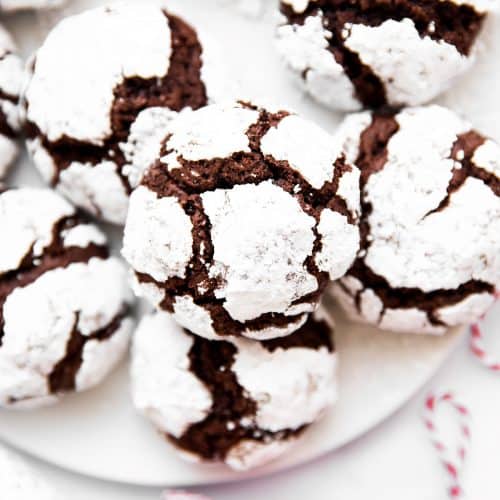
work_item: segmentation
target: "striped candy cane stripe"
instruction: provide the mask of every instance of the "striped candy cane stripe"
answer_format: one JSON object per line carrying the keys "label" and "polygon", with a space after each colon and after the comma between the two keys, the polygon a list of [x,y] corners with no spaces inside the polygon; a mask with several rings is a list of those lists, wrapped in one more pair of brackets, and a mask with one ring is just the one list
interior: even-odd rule
{"label": "striped candy cane stripe", "polygon": [[[500,360],[498,359],[490,353],[485,344],[483,331],[480,323],[476,323],[470,326],[470,349],[474,356],[488,369],[495,372],[500,372]],[[500,297],[500,291],[497,290],[495,296],[497,301]]]}
{"label": "striped candy cane stripe", "polygon": [[[427,398],[425,404],[425,412],[424,419],[425,425],[430,434],[433,445],[437,452],[446,472],[450,486],[448,492],[451,499],[456,500],[465,498],[462,482],[462,473],[468,452],[470,441],[470,428],[469,424],[470,416],[468,409],[464,405],[457,401],[453,394],[449,392],[445,392],[437,394],[430,394]],[[446,405],[454,410],[459,428],[459,435],[456,443],[448,443],[444,438],[440,429],[437,424],[437,414],[440,407]]]}

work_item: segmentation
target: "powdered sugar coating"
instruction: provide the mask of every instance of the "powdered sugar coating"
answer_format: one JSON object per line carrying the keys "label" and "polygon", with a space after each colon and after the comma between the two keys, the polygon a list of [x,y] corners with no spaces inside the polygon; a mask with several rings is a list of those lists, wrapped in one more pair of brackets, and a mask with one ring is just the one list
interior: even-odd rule
{"label": "powdered sugar coating", "polygon": [[325,346],[317,350],[305,348],[278,349],[270,353],[258,343],[244,340],[235,340],[238,349],[232,369],[236,374],[239,382],[258,405],[256,421],[260,428],[274,432],[284,429],[296,429],[305,424],[309,424],[317,420],[337,399],[336,384],[336,358]]}
{"label": "powdered sugar coating", "polygon": [[[319,12],[317,15],[307,17],[303,25],[292,25],[284,23],[278,27],[276,45],[280,54],[285,60],[292,73],[296,75],[298,80],[307,92],[314,96],[320,102],[330,108],[354,111],[360,109],[361,105],[355,96],[355,88],[345,73],[343,67],[338,63],[328,49],[331,33],[323,27],[323,16]],[[303,12],[300,8],[297,12]]]}
{"label": "powdered sugar coating", "polygon": [[212,404],[212,397],[204,385],[189,369],[190,363],[188,355],[193,343],[193,338],[185,334],[169,314],[158,313],[143,318],[134,336],[131,370],[133,400],[135,407],[164,432],[180,437],[189,426],[204,419],[209,412]]}
{"label": "powdered sugar coating", "polygon": [[74,162],[60,173],[58,185],[58,190],[65,196],[78,206],[90,213],[103,218],[112,223],[119,224],[125,220],[127,212],[128,200],[128,194],[125,187],[116,170],[116,165],[110,161],[105,161],[95,165],[87,163]]}
{"label": "powdered sugar coating", "polygon": [[345,46],[359,55],[362,62],[371,68],[385,85],[387,102],[393,106],[409,105],[413,106],[426,102],[450,87],[456,78],[472,66],[475,59],[474,55],[464,56],[452,45],[442,40],[436,41],[427,36],[422,38],[411,19],[404,19],[400,22],[390,19],[378,26],[353,25],[349,27],[349,34],[344,41]]}
{"label": "powdered sugar coating", "polygon": [[[94,226],[80,221],[74,208],[62,198],[49,190],[26,188],[0,193],[0,230],[9,242],[0,259],[0,314],[2,318],[0,333],[0,406],[31,408],[54,402],[67,390],[83,391],[99,383],[125,354],[133,321],[124,315],[132,299],[124,266],[118,259],[106,257],[106,237]],[[62,383],[56,374],[62,365],[67,366],[66,379]]]}
{"label": "powdered sugar coating", "polygon": [[343,276],[351,264],[355,259],[360,242],[359,231],[357,227],[349,223],[347,217],[331,210],[324,210],[321,215],[320,222],[317,229],[322,238],[322,246],[321,250],[315,257],[316,264],[321,271],[327,272],[332,279],[337,279]]}
{"label": "powdered sugar coating", "polygon": [[[261,340],[290,334],[304,323],[306,314],[315,309],[328,275],[333,280],[343,275],[352,262],[359,247],[359,170],[344,163],[340,153],[341,144],[316,126],[286,111],[262,109],[248,103],[210,105],[197,111],[185,112],[171,124],[171,133],[165,140],[163,157],[148,172],[132,196],[125,234],[123,254],[138,275],[137,288],[145,287],[141,295],[150,296],[158,306],[159,290],[165,290],[160,306],[175,315],[176,320],[191,331],[208,339],[222,338],[232,330],[233,334]],[[168,212],[174,208],[152,209],[153,205],[174,204],[177,217]],[[159,242],[157,225],[165,226],[165,242]],[[314,196],[322,201],[313,208],[306,206]],[[171,281],[172,277],[182,278],[187,286],[180,281]],[[254,167],[255,175],[243,172]],[[217,188],[218,176],[225,177]]]}
{"label": "powdered sugar coating", "polygon": [[127,176],[130,186],[135,188],[139,183],[144,172],[156,159],[159,156],[163,139],[168,135],[169,129],[172,125],[172,120],[180,114],[167,108],[157,107],[152,107],[144,110],[139,114],[131,127],[127,143],[122,144],[121,148],[128,162],[123,168],[123,174]]}
{"label": "powdered sugar coating", "polygon": [[348,114],[340,124],[334,136],[334,139],[338,144],[346,159],[349,164],[355,164],[359,155],[360,141],[362,132],[369,126],[372,120],[372,116],[370,112],[367,111],[363,112]]}
{"label": "powdered sugar coating", "polygon": [[[158,5],[141,5],[131,2],[122,2],[108,7],[99,7],[65,19],[54,28],[36,54],[34,69],[25,91],[26,116],[31,127],[30,140],[35,162],[46,178],[78,206],[98,217],[116,224],[124,224],[130,188],[134,188],[153,159],[157,157],[171,120],[181,108],[188,109],[189,96],[183,94],[184,76],[177,76],[180,61],[186,66],[185,71],[198,71],[202,97],[206,102],[196,104],[196,108],[221,96],[224,79],[219,71],[219,63],[212,51],[200,46],[203,53],[197,58],[188,49],[187,54],[177,55],[181,48],[171,42],[179,37],[176,30],[185,30],[199,42],[197,33],[181,19],[177,20]],[[193,57],[193,60],[179,61],[178,57]],[[40,151],[41,147],[40,138],[44,139],[45,151]],[[51,169],[47,156],[55,159]],[[173,95],[176,85],[180,88],[177,97]],[[173,109],[162,103],[163,96]],[[132,90],[126,86],[135,79]],[[156,80],[157,89],[149,89]],[[72,150],[62,147],[69,142]]]}
{"label": "powdered sugar coating", "polygon": [[[447,109],[437,106],[419,108],[409,108],[394,115],[397,129],[389,139],[385,163],[368,177],[363,186],[363,198],[370,211],[362,215],[369,227],[367,244],[354,267],[354,276],[364,266],[378,277],[378,284],[375,288],[371,277],[364,283],[350,274],[335,286],[333,292],[351,316],[393,331],[442,334],[448,327],[473,322],[486,312],[494,300],[494,288],[500,281],[500,206],[498,168],[499,147],[491,140],[485,139],[472,130],[470,124]],[[349,118],[347,127],[341,128],[339,140],[347,145],[351,158],[357,158],[360,152],[360,141],[344,137],[355,129],[361,137],[358,125],[367,123],[366,114]],[[398,290],[408,297],[400,300],[401,307],[396,306]],[[435,294],[435,306],[429,294]],[[387,293],[393,298],[383,299]],[[457,175],[465,176],[457,181]]]}
{"label": "powdered sugar coating", "polygon": [[[210,340],[227,340],[228,336],[218,334],[214,328],[213,321],[208,311],[204,308],[196,304],[191,296],[188,295],[184,296],[176,297],[173,307],[173,316],[177,323],[188,330]],[[259,340],[266,340],[274,338],[283,337],[291,334],[302,326],[307,320],[309,314],[302,314],[298,319],[283,326],[272,326],[261,329],[249,328],[244,332],[244,336],[250,339]],[[154,305],[159,306],[164,297],[154,284],[142,283],[139,289],[143,296],[147,297]],[[304,311],[308,312],[312,312],[316,306],[313,304],[306,304],[296,307],[287,311],[292,315],[299,314]],[[161,295],[157,295],[159,291]]]}
{"label": "powdered sugar coating", "polygon": [[202,194],[203,205],[212,225],[211,235],[215,250],[211,276],[224,282],[215,292],[216,297],[224,300],[224,307],[234,319],[242,322],[258,318],[265,310],[286,314],[290,304],[318,289],[317,279],[307,271],[304,262],[313,249],[315,220],[304,213],[296,199],[269,181],[256,185],[236,186],[230,190],[219,190]]}
{"label": "powdered sugar coating", "polygon": [[494,294],[483,293],[470,296],[458,304],[441,308],[438,313],[438,318],[446,324],[466,324],[470,322],[470,318],[479,318],[494,304],[495,300]]}
{"label": "powdered sugar coating", "polygon": [[4,447],[0,447],[0,497],[7,500],[57,500],[56,493],[43,478],[33,470],[23,461]]}
{"label": "powdered sugar coating", "polygon": [[78,392],[87,390],[100,384],[121,360],[126,356],[129,346],[132,331],[135,325],[133,318],[125,318],[111,338],[106,341],[94,340],[87,341],[82,352],[82,363],[75,378],[75,387]]}
{"label": "powdered sugar coating", "polygon": [[7,31],[0,24],[0,124],[2,132],[0,134],[0,181],[6,174],[8,169],[17,157],[19,148],[15,138],[21,127],[18,105],[19,96],[24,76],[22,60],[16,53],[17,49],[12,39]]}
{"label": "powdered sugar coating", "polygon": [[53,195],[50,191],[32,188],[24,188],[19,190],[10,190],[0,194],[0,226],[2,230],[2,238],[10,243],[4,246],[0,255],[0,275],[17,269],[26,255],[32,250],[35,257],[41,256],[46,248],[52,241],[54,224],[59,220],[68,216],[74,215],[75,210],[69,203],[59,196]]}
{"label": "powdered sugar coating", "polygon": [[[373,201],[375,207],[369,218],[373,240],[365,260],[369,267],[377,273],[384,275],[393,287],[415,287],[427,292],[441,288],[452,289],[472,278],[494,283],[500,281],[500,262],[497,255],[500,244],[500,200],[481,180],[468,178],[461,189],[453,195],[446,209],[430,214],[446,196],[455,162],[450,158],[451,150],[457,136],[469,130],[471,126],[446,109],[436,106],[413,110],[403,110],[396,118],[400,126],[398,133],[388,143],[388,160],[383,170],[371,176],[365,188],[366,196]],[[482,242],[481,249],[484,259],[478,259],[477,241]],[[429,123],[440,124],[439,129],[430,129]],[[495,270],[490,267],[496,260],[499,267]],[[392,260],[390,266],[384,266],[388,259]]]}
{"label": "powdered sugar coating", "polygon": [[[349,293],[340,285],[337,283],[331,287],[331,293],[343,308],[351,320],[363,323],[376,325],[381,328],[401,333],[439,335],[446,333],[447,328],[444,326],[433,325],[425,312],[415,308],[396,309],[384,308],[384,305],[373,290],[369,289],[365,289],[360,293],[358,305],[355,302],[353,296]],[[363,288],[362,284],[359,285]]]}
{"label": "powdered sugar coating", "polygon": [[[32,284],[15,290],[8,296],[3,308],[3,314],[5,323],[0,352],[0,405],[5,406],[15,405],[19,402],[24,407],[36,407],[51,395],[48,383],[48,378],[55,366],[66,354],[66,348],[72,332],[75,327],[85,336],[89,336],[110,323],[117,314],[121,313],[125,300],[130,300],[127,290],[123,265],[114,259],[104,260],[94,259],[87,264],[73,264],[65,268],[47,272]],[[113,368],[122,357],[126,349],[132,327],[132,320],[125,320],[111,338],[91,344],[86,344],[82,359],[82,364],[77,374],[75,391],[83,391],[99,383]],[[74,287],[74,283],[79,283],[78,288]]]}
{"label": "powdered sugar coating", "polygon": [[[171,51],[169,26],[160,8],[150,5],[136,5],[131,3],[124,6],[104,7],[90,10],[78,15],[69,17],[60,22],[48,36],[36,54],[36,68],[26,92],[26,98],[29,103],[27,118],[36,124],[49,141],[56,141],[64,136],[102,146],[105,139],[111,135],[110,111],[114,100],[113,89],[127,77],[138,76],[144,78],[161,77],[168,71]],[[51,109],[50,115],[45,111]],[[92,32],[92,37],[86,36]]]}
{"label": "powdered sugar coating", "polygon": [[172,135],[168,142],[168,147],[172,152],[161,160],[170,170],[182,167],[177,160],[180,156],[189,161],[195,161],[226,157],[237,152],[250,152],[249,141],[246,132],[252,124],[258,120],[258,112],[253,110],[228,104],[229,105],[210,106],[193,113],[185,114],[175,121],[172,128]]}
{"label": "powdered sugar coating", "polygon": [[[315,422],[333,405],[337,397],[336,374],[336,355],[325,346],[313,347],[288,347],[269,350],[258,342],[234,338],[229,340],[236,349],[234,360],[228,369],[234,373],[246,396],[255,402],[257,406],[255,417],[247,417],[248,423],[243,425],[253,425],[261,432],[271,432],[266,440],[242,439],[231,447],[223,459],[226,464],[237,470],[244,470],[261,465],[278,457],[296,441],[297,436],[279,437],[283,430],[293,431]],[[213,396],[202,380],[198,379],[191,365],[189,354],[193,347],[194,337],[186,332],[167,313],[159,312],[143,319],[136,333],[132,353],[132,387],[134,404],[138,410],[151,420],[160,430],[178,438],[188,431],[192,424],[201,422],[213,412]],[[190,454],[196,456],[196,450],[189,450]]]}
{"label": "powdered sugar coating", "polygon": [[479,167],[493,174],[498,178],[500,178],[500,146],[492,140],[487,140],[478,148],[477,148],[472,159],[473,163]]}
{"label": "powdered sugar coating", "polygon": [[158,287],[155,283],[140,283],[134,272],[130,272],[130,284],[135,295],[139,298],[143,298],[149,302],[153,307],[158,308],[165,297],[165,292]]}
{"label": "powdered sugar coating", "polygon": [[82,224],[63,231],[64,247],[78,246],[84,248],[91,244],[102,246],[106,244],[107,240],[106,236],[95,226],[91,224]]}
{"label": "powdered sugar coating", "polygon": [[450,30],[455,29],[436,14],[429,13],[428,27],[424,29],[422,17],[412,15],[410,7],[406,17],[400,13],[406,12],[403,4],[399,13],[394,5],[386,7],[359,5],[355,2],[349,6],[321,4],[316,8],[307,0],[282,0],[283,16],[277,30],[277,44],[278,50],[296,77],[301,80],[305,90],[321,103],[330,108],[346,111],[356,111],[364,107],[378,107],[385,105],[397,107],[419,105],[427,102],[446,90],[459,78],[471,68],[476,58],[476,40],[483,16],[499,7],[497,0],[461,1],[450,0],[457,4],[465,4],[473,8],[474,22],[469,24],[470,13],[460,12],[466,20],[457,23],[465,30],[460,39],[468,44],[466,49],[443,34],[436,34],[436,23]]}
{"label": "powdered sugar coating", "polygon": [[187,295],[185,296],[176,297],[173,308],[173,316],[177,323],[188,330],[210,340],[216,340],[220,338],[214,329],[212,319],[208,311],[204,308],[196,304],[191,296]]}
{"label": "powdered sugar coating", "polygon": [[192,225],[189,217],[183,210],[175,197],[158,198],[156,194],[141,186],[131,195],[130,207],[124,234],[123,249],[123,255],[134,269],[142,273],[149,273],[155,280],[162,281],[172,277],[184,277],[186,268],[192,256]]}
{"label": "powdered sugar coating", "polygon": [[[286,116],[276,127],[271,128],[261,140],[261,149],[264,155],[271,155],[276,161],[287,161],[291,168],[299,172],[310,185],[317,189],[321,189],[325,183],[332,180],[332,166],[340,155],[340,150],[335,147],[330,135],[317,125],[296,115]],[[312,143],[316,145],[312,151],[308,146]],[[356,195],[351,197],[356,200]]]}
{"label": "powdered sugar coating", "polygon": [[304,12],[309,5],[310,4],[314,2],[316,0],[283,0],[283,3],[290,6],[296,13],[300,13]]}
{"label": "powdered sugar coating", "polygon": [[[306,323],[309,314],[302,314],[294,321],[292,321],[282,327],[276,326],[267,327],[262,329],[251,329],[249,328],[245,331],[243,336],[250,339],[263,341],[287,336],[293,333]],[[305,304],[298,308],[288,312],[291,314],[297,314],[305,310],[312,312],[316,306],[315,304]]]}

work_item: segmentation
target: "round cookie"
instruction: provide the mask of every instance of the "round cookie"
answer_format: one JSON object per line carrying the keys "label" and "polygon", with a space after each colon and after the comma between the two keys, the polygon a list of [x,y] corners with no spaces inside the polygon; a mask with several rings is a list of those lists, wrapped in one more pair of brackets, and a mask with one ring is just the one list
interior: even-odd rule
{"label": "round cookie", "polygon": [[20,122],[18,102],[24,75],[23,68],[23,64],[20,58],[17,54],[17,49],[14,42],[8,32],[0,25],[0,181],[4,178],[10,166],[18,155],[19,149],[16,139],[20,130]]}
{"label": "round cookie", "polygon": [[297,440],[310,424],[318,420],[337,398],[336,373],[336,357],[331,338],[332,328],[329,322],[317,313],[300,330],[285,338],[261,342],[232,338],[225,341],[210,341],[183,330],[168,313],[159,312],[143,319],[134,337],[132,353],[132,387],[134,404],[168,439],[186,459],[207,462],[222,462],[234,469],[245,470],[263,465],[285,453]]}
{"label": "round cookie", "polygon": [[56,495],[54,491],[44,480],[41,476],[18,457],[3,447],[0,447],[0,498],[7,500],[56,500]]}
{"label": "round cookie", "polygon": [[127,272],[119,260],[109,256],[105,236],[96,227],[85,222],[68,202],[50,190],[25,188],[5,191],[0,194],[0,233],[4,242],[0,256],[0,406],[30,408],[54,402],[64,393],[72,391],[83,391],[99,383],[111,370],[125,353],[133,323],[128,314],[132,298],[127,285]]}
{"label": "round cookie", "polygon": [[427,107],[411,108],[395,113],[360,113],[348,117],[339,131],[338,139],[343,142],[346,157],[360,168],[362,192],[361,249],[359,256],[347,275],[335,284],[333,292],[353,318],[393,331],[438,334],[444,333],[449,327],[471,323],[483,315],[494,301],[494,292],[500,281],[500,146],[472,129],[471,125],[447,109],[435,105]]}
{"label": "round cookie", "polygon": [[328,281],[341,277],[352,263],[359,248],[359,171],[345,162],[331,136],[314,124],[286,111],[269,111],[244,102],[230,105],[212,105],[180,117],[172,126],[172,133],[167,137],[161,158],[149,169],[138,188],[133,192],[125,230],[123,254],[136,273],[136,291],[157,306],[173,313],[179,323],[192,332],[210,339],[240,335],[260,340],[287,335],[298,329],[316,307]]}
{"label": "round cookie", "polygon": [[24,95],[26,109],[28,144],[35,163],[45,179],[78,206],[109,222],[124,224],[130,191],[138,182],[144,170],[158,154],[160,147],[159,139],[166,136],[171,119],[186,108],[198,109],[220,96],[224,83],[205,40],[202,46],[198,32],[182,19],[154,5],[138,2],[96,8],[63,20],[54,28],[36,54],[32,74]]}
{"label": "round cookie", "polygon": [[376,108],[386,105],[397,107],[418,105],[429,101],[447,89],[474,64],[477,50],[477,40],[487,13],[499,5],[496,0],[376,0],[370,1],[352,0],[281,0],[282,19],[277,31],[277,47],[288,66],[308,93],[327,107],[347,111],[354,111],[364,108]]}
{"label": "round cookie", "polygon": [[9,12],[14,12],[26,10],[39,9],[47,9],[59,7],[63,6],[66,2],[66,0],[0,0],[0,11],[8,13]]}

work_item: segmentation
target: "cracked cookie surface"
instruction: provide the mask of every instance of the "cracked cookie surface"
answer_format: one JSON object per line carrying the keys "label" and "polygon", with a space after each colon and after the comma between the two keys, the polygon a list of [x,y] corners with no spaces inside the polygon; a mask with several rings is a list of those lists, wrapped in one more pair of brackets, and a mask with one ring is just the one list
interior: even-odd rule
{"label": "cracked cookie surface", "polygon": [[19,109],[19,97],[24,76],[23,64],[21,59],[17,54],[17,48],[9,33],[0,25],[0,181],[4,178],[8,170],[16,158],[19,152],[19,147],[17,142],[17,138],[20,132],[21,124]]}
{"label": "cracked cookie surface", "polygon": [[366,108],[413,106],[425,103],[447,89],[473,65],[476,52],[476,43],[485,17],[494,7],[494,1],[424,0],[281,0],[282,20],[277,31],[277,47],[290,69],[298,76],[303,87],[319,102],[334,109],[353,111]]}
{"label": "cracked cookie surface", "polygon": [[328,281],[342,276],[352,263],[359,246],[358,214],[359,210],[359,171],[345,162],[331,136],[315,125],[289,112],[258,108],[246,102],[233,105],[216,105],[186,114],[173,124],[172,133],[166,138],[161,157],[148,171],[138,188],[133,192],[125,230],[123,254],[135,271],[137,292],[158,306],[174,314],[177,321],[194,333],[213,340],[229,335],[264,339],[288,335],[305,323],[308,314],[316,308]]}
{"label": "cracked cookie surface", "polygon": [[24,94],[24,104],[26,109],[28,145],[35,163],[45,179],[78,206],[98,217],[113,223],[124,224],[130,191],[139,181],[144,171],[158,154],[161,145],[158,139],[167,133],[171,120],[185,109],[197,109],[218,98],[225,87],[214,51],[205,48],[210,42],[202,44],[198,31],[181,18],[156,6],[122,3],[114,6],[97,8],[62,20],[50,33],[35,55],[31,77]]}
{"label": "cracked cookie surface", "polygon": [[134,403],[137,409],[153,422],[157,427],[181,453],[199,461],[222,462],[235,469],[244,470],[259,466],[282,455],[293,445],[308,426],[318,420],[337,398],[336,373],[336,356],[333,345],[331,324],[319,311],[314,319],[310,318],[303,327],[290,336],[263,342],[232,338],[222,341],[210,341],[183,330],[168,313],[160,312],[144,318],[134,337],[132,368],[132,386]]}
{"label": "cracked cookie surface", "polygon": [[471,125],[446,108],[434,106],[410,108],[397,113],[361,113],[347,117],[336,138],[343,143],[346,157],[360,168],[362,200],[361,233],[361,252],[347,275],[334,285],[333,293],[353,317],[389,330],[422,333],[444,333],[448,327],[475,322],[494,301],[494,292],[500,281],[500,146],[471,129]]}
{"label": "cracked cookie surface", "polygon": [[85,222],[70,204],[58,195],[48,190],[25,188],[0,192],[0,232],[7,243],[0,255],[0,406],[30,408],[54,402],[64,393],[85,390],[99,383],[125,354],[132,325],[128,312],[132,299],[127,283],[126,271],[120,260],[109,256],[105,236],[94,226]]}

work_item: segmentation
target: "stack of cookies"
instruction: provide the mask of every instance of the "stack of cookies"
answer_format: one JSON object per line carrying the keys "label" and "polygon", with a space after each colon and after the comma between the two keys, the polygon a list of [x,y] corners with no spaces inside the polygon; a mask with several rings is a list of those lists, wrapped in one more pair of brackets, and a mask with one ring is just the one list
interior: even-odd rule
{"label": "stack of cookies", "polygon": [[210,37],[179,15],[155,5],[130,2],[95,9],[61,20],[32,58],[18,113],[21,75],[12,43],[5,37],[3,58],[18,69],[13,91],[0,91],[0,147],[9,148],[0,174],[14,158],[14,136],[22,123],[33,162],[53,190],[7,189],[0,194],[0,227],[9,242],[0,257],[0,405],[35,407],[98,384],[124,354],[132,325],[129,312],[132,300],[119,259],[109,256],[104,234],[63,198],[97,219],[124,226],[122,255],[129,265],[133,291],[156,311],[142,318],[133,340],[131,371],[133,403],[188,460],[224,463],[237,470],[259,466],[283,454],[337,401],[336,356],[333,339],[334,322],[320,301],[328,289],[353,319],[398,332],[442,334],[450,327],[475,321],[491,306],[500,277],[500,147],[446,108],[424,104],[449,87],[475,60],[478,36],[490,6],[488,0],[371,0],[283,0],[276,45],[299,84],[325,107],[353,111],[333,136],[290,110],[234,97]]}

